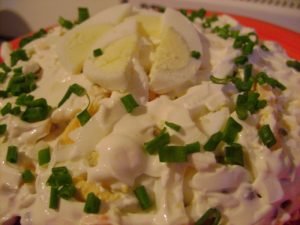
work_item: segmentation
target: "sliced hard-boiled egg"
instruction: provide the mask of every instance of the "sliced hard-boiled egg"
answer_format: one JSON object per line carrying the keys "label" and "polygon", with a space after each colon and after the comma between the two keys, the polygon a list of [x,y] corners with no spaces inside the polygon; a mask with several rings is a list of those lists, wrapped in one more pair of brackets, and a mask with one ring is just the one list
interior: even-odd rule
{"label": "sliced hard-boiled egg", "polygon": [[60,61],[65,68],[70,72],[74,73],[78,73],[81,71],[83,63],[90,51],[92,45],[106,32],[113,27],[113,25],[118,23],[131,12],[131,7],[127,4],[123,4],[108,9],[101,12],[85,22],[77,26],[70,31],[65,34],[57,44],[57,53]]}
{"label": "sliced hard-boiled egg", "polygon": [[83,71],[86,76],[90,81],[110,90],[117,91],[124,91],[127,89],[133,68],[132,63],[132,57],[135,55],[138,48],[138,38],[137,25],[136,21],[134,18],[127,20],[115,27],[104,35],[94,46],[93,49],[100,49],[104,52],[101,56],[96,57],[92,54],[85,60]]}
{"label": "sliced hard-boiled egg", "polygon": [[202,45],[196,30],[191,22],[179,12],[172,9],[167,9],[162,19],[161,41],[154,55],[154,61],[150,73],[150,88],[155,92],[161,94],[168,93],[186,87],[195,82],[197,71],[201,64],[201,57],[192,57],[192,51],[202,54]]}
{"label": "sliced hard-boiled egg", "polygon": [[152,42],[152,43],[157,44],[160,42],[161,26],[162,20],[162,14],[155,11],[144,10],[140,10],[140,11],[135,17],[140,26],[139,25],[140,32],[141,32],[143,36],[147,36]]}

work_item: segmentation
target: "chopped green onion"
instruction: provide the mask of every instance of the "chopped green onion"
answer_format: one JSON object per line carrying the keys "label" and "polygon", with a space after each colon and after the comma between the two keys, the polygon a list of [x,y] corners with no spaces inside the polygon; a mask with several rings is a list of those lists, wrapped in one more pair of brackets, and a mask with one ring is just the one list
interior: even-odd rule
{"label": "chopped green onion", "polygon": [[41,121],[46,119],[50,113],[51,107],[49,106],[44,98],[40,98],[31,102],[30,104],[25,110],[22,114],[21,117],[22,120],[31,123]]}
{"label": "chopped green onion", "polygon": [[200,143],[198,142],[195,142],[185,145],[185,148],[186,154],[190,154],[198,152],[200,152]]}
{"label": "chopped green onion", "polygon": [[90,16],[88,8],[80,7],[78,9],[78,18],[77,23],[81,23],[89,18]]}
{"label": "chopped green onion", "polygon": [[252,74],[252,70],[253,66],[252,64],[246,64],[244,67],[244,80],[247,81],[251,78]]}
{"label": "chopped green onion", "polygon": [[21,114],[21,108],[18,106],[16,106],[12,108],[10,112],[11,114],[17,116]]}
{"label": "chopped green onion", "polygon": [[200,52],[193,50],[191,53],[191,57],[196,58],[194,59],[199,59],[201,56]]}
{"label": "chopped green onion", "polygon": [[218,145],[221,141],[223,137],[223,133],[222,132],[218,132],[214,134],[208,139],[208,140],[203,147],[205,149],[203,150],[210,151],[214,151],[217,147]]}
{"label": "chopped green onion", "polygon": [[75,195],[76,191],[76,187],[72,184],[68,184],[63,186],[58,190],[59,197],[60,196],[62,198],[67,200],[71,198]]}
{"label": "chopped green onion", "polygon": [[256,92],[252,92],[252,91],[248,93],[247,98],[247,107],[251,114],[252,112],[252,114],[258,111],[259,109],[258,105],[259,101],[258,99],[260,95],[260,94]]}
{"label": "chopped green onion", "polygon": [[223,139],[226,143],[230,144],[233,143],[236,138],[237,134],[242,130],[242,126],[231,117],[227,120],[223,134]]}
{"label": "chopped green onion", "polygon": [[87,196],[87,198],[84,208],[84,212],[91,214],[95,214],[99,213],[101,205],[101,201],[94,193],[90,192]]}
{"label": "chopped green onion", "polygon": [[300,72],[300,62],[296,60],[288,60],[286,63],[287,66],[292,68],[299,72]]}
{"label": "chopped green onion", "polygon": [[225,78],[219,78],[212,75],[211,74],[210,79],[211,81],[216,84],[226,84],[230,82],[231,80],[232,82],[232,76],[228,76]]}
{"label": "chopped green onion", "polygon": [[24,38],[20,40],[19,44],[20,48],[22,48],[26,45],[33,41],[46,35],[47,34],[46,30],[42,29],[39,30],[39,31],[30,36]]}
{"label": "chopped green onion", "polygon": [[211,208],[207,210],[201,218],[196,221],[194,225],[218,225],[221,219],[221,214],[219,210],[215,208]]}
{"label": "chopped green onion", "polygon": [[270,51],[268,47],[265,45],[263,43],[260,47],[261,49],[268,52],[269,51]]}
{"label": "chopped green onion", "polygon": [[71,94],[74,94],[78,96],[82,96],[86,94],[86,92],[85,88],[79,85],[80,84],[73,83],[75,84],[70,85],[67,91],[59,103],[58,106],[59,107],[65,103],[65,101],[66,101],[70,98]]}
{"label": "chopped green onion", "polygon": [[40,166],[44,165],[50,162],[51,158],[50,147],[46,147],[46,148],[39,150],[38,155],[38,161]]}
{"label": "chopped green onion", "polygon": [[6,81],[7,77],[7,73],[4,73],[0,72],[0,83],[4,83]]}
{"label": "chopped green onion", "polygon": [[121,98],[121,102],[122,102],[127,112],[130,113],[137,107],[139,106],[135,99],[134,98],[131,94],[127,94],[129,95],[124,96]]}
{"label": "chopped green onion", "polygon": [[82,126],[83,126],[90,120],[91,116],[87,109],[84,110],[77,115],[77,119],[78,119],[81,125]]}
{"label": "chopped green onion", "polygon": [[16,103],[17,105],[28,106],[33,102],[34,98],[32,95],[27,95],[24,93],[22,94],[16,99]]}
{"label": "chopped green onion", "polygon": [[165,125],[170,128],[178,132],[181,130],[181,126],[177,124],[171,122],[165,121]]}
{"label": "chopped green onion", "polygon": [[[257,44],[259,40],[258,37],[257,33],[253,32],[251,32],[246,35],[250,38],[248,39],[255,44]],[[254,40],[251,40],[251,36],[254,36]]]}
{"label": "chopped green onion", "polygon": [[248,61],[248,57],[246,55],[243,55],[236,57],[234,60],[235,65],[243,65]]}
{"label": "chopped green onion", "polygon": [[15,68],[14,67],[13,72],[15,76],[22,75],[22,69],[23,71],[22,67],[17,67],[19,68]]}
{"label": "chopped green onion", "polygon": [[29,59],[29,58],[26,53],[25,50],[21,49],[17,49],[19,50],[16,50],[10,54],[11,60],[11,66],[12,66],[16,65],[19,60],[26,61],[30,60]]}
{"label": "chopped green onion", "polygon": [[98,57],[102,55],[103,53],[102,49],[100,48],[96,49],[93,51],[93,53],[94,57]]}
{"label": "chopped green onion", "polygon": [[148,194],[145,187],[142,185],[138,187],[134,190],[134,193],[136,197],[138,200],[140,207],[144,210],[145,210],[149,209],[152,205],[152,203]]}
{"label": "chopped green onion", "polygon": [[6,134],[5,133],[7,129],[7,125],[5,124],[1,124],[0,127],[0,135]]}
{"label": "chopped green onion", "polygon": [[7,91],[0,90],[0,97],[5,98],[9,97],[8,96],[8,95]]}
{"label": "chopped green onion", "polygon": [[5,73],[9,73],[11,70],[10,66],[9,68],[5,63],[0,63],[0,67]]}
{"label": "chopped green onion", "polygon": [[17,163],[18,159],[18,148],[15,146],[8,146],[7,154],[6,157],[6,161],[10,162],[11,163],[15,163],[13,164]]}
{"label": "chopped green onion", "polygon": [[58,209],[59,205],[59,196],[57,188],[53,187],[51,187],[50,196],[49,204],[49,208],[54,209]]}
{"label": "chopped green onion", "polygon": [[233,46],[235,49],[238,49],[243,47],[246,43],[251,42],[251,41],[247,35],[240,35],[242,36],[237,36],[235,39]]}
{"label": "chopped green onion", "polygon": [[22,179],[24,183],[32,183],[30,182],[34,181],[35,177],[31,171],[32,170],[25,169],[27,170],[23,171],[22,175]]}
{"label": "chopped green onion", "polygon": [[236,165],[244,166],[244,159],[242,147],[241,145],[237,143],[234,143],[229,146],[226,146],[225,149],[225,161],[227,164]]}
{"label": "chopped green onion", "polygon": [[246,42],[242,48],[242,51],[243,55],[247,55],[252,54],[253,50],[255,44],[252,42],[247,42],[247,44]]}
{"label": "chopped green onion", "polygon": [[[188,18],[192,21],[193,21],[197,18],[203,19],[204,18],[206,14],[206,10],[202,8],[197,11],[194,11],[192,12],[190,17]],[[181,12],[185,15],[187,15],[186,11],[183,11]]]}
{"label": "chopped green onion", "polygon": [[68,30],[73,28],[73,23],[71,21],[67,20],[62,17],[59,17],[58,23],[63,27],[67,29],[68,29]]}
{"label": "chopped green onion", "polygon": [[12,108],[12,104],[10,102],[6,103],[6,104],[1,110],[1,115],[3,116],[10,113]]}
{"label": "chopped green onion", "polygon": [[213,15],[211,16],[206,18],[204,22],[202,24],[203,27],[206,28],[210,28],[212,23],[217,21],[218,19],[217,15]]}
{"label": "chopped green onion", "polygon": [[269,125],[264,125],[259,129],[258,134],[260,139],[263,143],[265,145],[269,148],[276,144],[276,142],[277,142],[273,133]]}
{"label": "chopped green onion", "polygon": [[170,135],[166,132],[163,130],[160,134],[153,139],[145,143],[144,142],[144,147],[146,151],[150,154],[155,154],[157,151],[165,146],[170,143]]}
{"label": "chopped green onion", "polygon": [[159,149],[159,158],[160,162],[186,162],[187,160],[187,154],[186,150],[184,146],[165,146]]}
{"label": "chopped green onion", "polygon": [[248,107],[247,105],[248,97],[247,93],[242,94],[238,95],[237,100],[236,107],[236,111],[237,115],[240,120],[244,120],[247,119],[248,115]]}
{"label": "chopped green onion", "polygon": [[259,84],[262,85],[266,83],[272,87],[273,88],[277,88],[283,91],[284,90],[287,88],[281,83],[277,80],[269,76],[264,72],[260,72],[256,75],[256,79]]}
{"label": "chopped green onion", "polygon": [[47,181],[47,185],[51,186],[52,187],[57,187],[65,185],[72,184],[72,178],[67,168],[65,167],[56,167],[52,168],[52,173],[50,176]]}
{"label": "chopped green onion", "polygon": [[14,96],[18,96],[23,93],[28,93],[36,89],[36,86],[37,88],[35,81],[36,83],[37,76],[34,74],[30,73],[25,75],[20,74],[16,75],[16,74],[11,78],[7,87],[7,92],[11,93]]}
{"label": "chopped green onion", "polygon": [[235,86],[239,92],[250,91],[252,87],[254,82],[253,83],[253,78],[249,78],[247,81],[243,81],[239,78],[235,77],[233,80],[233,82]]}

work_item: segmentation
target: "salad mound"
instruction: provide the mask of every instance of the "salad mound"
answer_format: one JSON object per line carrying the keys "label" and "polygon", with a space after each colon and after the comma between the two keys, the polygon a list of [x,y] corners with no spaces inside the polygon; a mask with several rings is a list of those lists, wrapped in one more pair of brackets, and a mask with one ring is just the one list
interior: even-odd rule
{"label": "salad mound", "polygon": [[105,10],[91,17],[87,8],[78,8],[78,18],[74,21],[59,17],[59,26],[47,30],[43,29],[21,40],[17,49],[13,50],[9,43],[2,43],[1,54],[4,61],[0,66],[0,224],[43,225],[188,225],[249,225],[284,224],[295,219],[300,208],[300,119],[300,100],[298,92],[300,81],[300,62],[288,57],[283,49],[274,42],[260,40],[254,29],[242,26],[232,17],[225,15],[207,15],[204,9],[190,12],[168,8],[159,11],[134,7],[129,4],[121,4]]}

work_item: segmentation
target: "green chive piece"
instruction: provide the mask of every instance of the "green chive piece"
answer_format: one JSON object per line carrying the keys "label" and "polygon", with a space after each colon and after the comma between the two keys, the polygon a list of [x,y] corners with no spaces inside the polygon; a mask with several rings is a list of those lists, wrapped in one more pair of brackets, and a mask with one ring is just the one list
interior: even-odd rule
{"label": "green chive piece", "polygon": [[211,81],[216,84],[227,84],[232,81],[232,77],[230,76],[225,77],[227,78],[218,78],[212,75],[211,74],[210,79]]}
{"label": "green chive piece", "polygon": [[225,149],[225,162],[228,164],[233,165],[237,165],[244,166],[244,161],[243,150],[241,145],[237,143],[234,143],[229,146],[226,146]]}
{"label": "green chive piece", "polygon": [[58,209],[59,205],[59,200],[60,200],[59,198],[58,189],[54,187],[51,187],[50,196],[49,204],[49,208],[54,209]]}
{"label": "green chive piece", "polygon": [[127,112],[130,113],[137,107],[139,106],[135,99],[134,98],[131,94],[127,94],[129,95],[124,96],[121,98],[121,102],[122,102]]}
{"label": "green chive piece", "polygon": [[84,208],[84,212],[91,214],[95,214],[99,213],[101,205],[101,201],[94,193],[90,192],[87,196],[87,198]]}
{"label": "green chive piece", "polygon": [[100,48],[98,48],[94,50],[93,53],[94,57],[98,57],[102,55],[103,53],[102,49]]}
{"label": "green chive piece", "polygon": [[190,154],[198,152],[200,152],[200,143],[198,142],[195,142],[185,145],[185,148],[186,154]]}
{"label": "green chive piece", "polygon": [[46,30],[42,29],[39,30],[39,31],[30,36],[26,37],[22,39],[21,40],[19,43],[20,48],[24,48],[23,47],[31,42],[44,36],[47,34]]}
{"label": "green chive piece", "polygon": [[78,10],[78,18],[77,23],[81,23],[89,18],[90,16],[88,8],[83,7],[79,7]]}
{"label": "green chive piece", "polygon": [[236,112],[238,116],[238,117],[240,120],[244,120],[247,119],[248,115],[248,105],[247,107],[248,99],[248,95],[249,94],[246,93],[238,95],[236,105]]}
{"label": "green chive piece", "polygon": [[203,147],[205,149],[203,150],[210,151],[214,151],[217,147],[218,145],[221,141],[223,137],[223,133],[219,131],[219,132],[216,133],[211,136],[208,140]]}
{"label": "green chive piece", "polygon": [[243,55],[247,55],[252,54],[255,44],[252,42],[247,42],[247,44],[246,42],[242,48],[242,51]]}
{"label": "green chive piece", "polygon": [[8,96],[8,95],[7,91],[0,90],[0,97],[3,98],[7,98]]}
{"label": "green chive piece", "polygon": [[9,68],[4,62],[2,63],[0,63],[0,67],[5,73],[9,73],[11,70],[10,66]]}
{"label": "green chive piece", "polygon": [[259,47],[263,50],[269,52],[270,51],[268,47],[265,45],[263,44]]}
{"label": "green chive piece", "polygon": [[18,106],[16,106],[12,108],[10,113],[13,115],[17,116],[21,114],[21,108]]}
{"label": "green chive piece", "polygon": [[233,82],[235,86],[239,92],[250,91],[252,87],[254,82],[252,78],[250,78],[246,81],[242,81],[241,79],[236,77],[236,78],[233,79]]}
{"label": "green chive piece", "polygon": [[269,125],[267,124],[262,126],[261,127],[258,132],[259,137],[260,139],[263,143],[265,145],[269,148],[276,144],[276,142],[277,142],[273,133]]}
{"label": "green chive piece", "polygon": [[22,114],[21,117],[22,120],[27,122],[32,123],[44,120],[48,117],[52,107],[48,106],[47,102],[44,98],[40,98],[33,101],[30,104],[25,110]]}
{"label": "green chive piece", "polygon": [[266,83],[272,87],[273,88],[277,88],[283,91],[284,90],[287,88],[281,83],[277,80],[269,76],[264,72],[260,72],[256,75],[256,79],[259,84],[262,85]]}
{"label": "green chive piece", "polygon": [[50,147],[46,147],[46,148],[39,150],[38,155],[38,161],[40,166],[44,165],[50,162],[51,158]]}
{"label": "green chive piece", "polygon": [[147,152],[152,155],[153,153],[154,155],[157,151],[165,146],[170,143],[170,135],[166,132],[163,130],[160,134],[153,139],[145,143],[144,142],[144,147]]}
{"label": "green chive piece", "polygon": [[35,177],[31,171],[32,170],[26,169],[27,170],[23,171],[22,175],[22,179],[24,183],[30,183],[34,181]]}
{"label": "green chive piece", "polygon": [[0,135],[6,134],[5,133],[7,129],[7,125],[5,124],[0,124]]}
{"label": "green chive piece", "polygon": [[180,9],[180,12],[183,14],[181,15],[187,16],[187,10],[184,9]]}
{"label": "green chive piece", "polygon": [[4,83],[6,80],[8,76],[7,77],[7,73],[4,73],[0,72],[0,83]]}
{"label": "green chive piece", "polygon": [[65,167],[55,167],[53,168],[52,169],[52,173],[48,179],[47,181],[47,185],[53,187],[57,187],[55,188],[62,186],[70,184],[72,184],[72,178],[67,168]]}
{"label": "green chive piece", "polygon": [[11,60],[11,66],[15,66],[19,60],[26,61],[30,60],[29,59],[29,58],[26,53],[25,50],[21,49],[19,49],[15,51],[10,54]]}
{"label": "green chive piece", "polygon": [[33,102],[34,98],[32,95],[27,95],[24,93],[19,96],[18,97],[16,100],[16,104],[19,105],[24,106],[28,106]]}
{"label": "green chive piece", "polygon": [[147,209],[151,208],[152,204],[152,202],[147,192],[145,187],[142,185],[140,186],[138,186],[134,191],[134,193],[136,197],[138,200],[140,206],[143,210],[147,210]]}
{"label": "green chive piece", "polygon": [[176,163],[182,162],[186,162],[187,160],[187,154],[186,150],[184,146],[164,146],[164,147],[159,149],[159,158],[160,162],[169,162],[173,163],[178,162]]}
{"label": "green chive piece", "polygon": [[198,51],[193,50],[191,53],[191,57],[196,58],[194,59],[199,59],[201,56],[200,52]]}
{"label": "green chive piece", "polygon": [[7,104],[1,109],[1,115],[3,116],[10,113],[12,108],[12,104],[8,102],[9,103],[5,103]]}
{"label": "green chive piece", "polygon": [[7,92],[12,94],[14,96],[18,96],[22,94],[23,93],[29,93],[34,90],[35,90],[37,86],[36,83],[37,77],[35,74],[31,73],[25,75],[21,74],[15,74],[10,80],[7,87]]}
{"label": "green chive piece", "polygon": [[82,126],[83,126],[90,120],[91,116],[87,109],[84,110],[77,115],[77,119],[78,119],[81,125]]}
{"label": "green chive piece", "polygon": [[181,130],[181,126],[177,124],[171,122],[165,121],[165,125],[170,128],[178,132]]}
{"label": "green chive piece", "polygon": [[286,63],[287,66],[294,69],[299,72],[300,72],[300,62],[296,60],[288,60]]}
{"label": "green chive piece", "polygon": [[82,96],[86,94],[86,92],[85,88],[79,85],[80,84],[73,83],[75,84],[70,85],[67,91],[59,103],[58,106],[59,108],[62,105],[70,98],[71,94],[74,94],[78,96]]}
{"label": "green chive piece", "polygon": [[240,35],[242,36],[237,36],[234,41],[233,47],[236,49],[239,49],[243,47],[246,43],[251,42],[250,38],[248,37],[250,36],[244,35]]}
{"label": "green chive piece", "polygon": [[72,198],[75,194],[76,192],[76,187],[72,184],[68,184],[63,186],[58,190],[58,195],[62,198],[67,200]]}
{"label": "green chive piece", "polygon": [[236,57],[234,60],[235,65],[239,66],[237,65],[243,65],[248,61],[248,57],[246,55],[243,55]]}
{"label": "green chive piece", "polygon": [[252,74],[253,66],[252,64],[246,64],[244,67],[244,80],[247,81],[251,78]]}
{"label": "green chive piece", "polygon": [[18,159],[18,148],[15,146],[8,146],[7,154],[6,157],[6,161],[7,161],[14,164],[17,163]]}
{"label": "green chive piece", "polygon": [[234,142],[236,138],[238,133],[242,130],[242,126],[231,117],[227,120],[223,134],[223,139],[226,143],[230,144]]}
{"label": "green chive piece", "polygon": [[218,225],[221,219],[221,214],[219,210],[215,208],[209,208],[200,219],[198,219],[194,225]]}
{"label": "green chive piece", "polygon": [[58,23],[63,27],[69,30],[73,28],[73,23],[71,21],[67,20],[62,17],[59,17]]}

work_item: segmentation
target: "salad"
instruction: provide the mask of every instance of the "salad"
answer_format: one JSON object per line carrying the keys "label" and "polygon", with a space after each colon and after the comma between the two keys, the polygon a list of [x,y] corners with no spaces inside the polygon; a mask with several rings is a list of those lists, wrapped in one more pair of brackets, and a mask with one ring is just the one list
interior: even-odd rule
{"label": "salad", "polygon": [[204,9],[191,12],[169,8],[158,10],[136,8],[128,4],[121,4],[105,10],[91,17],[87,8],[78,8],[78,18],[73,21],[60,17],[59,25],[47,30],[43,29],[21,40],[18,49],[13,50],[9,43],[2,43],[1,54],[4,61],[0,66],[0,224],[45,225],[258,225],[282,224],[295,219],[300,208],[300,99],[299,95],[300,79],[300,62],[290,58],[280,46],[273,42],[260,40],[254,29],[242,26],[232,17],[225,15],[207,15]]}

